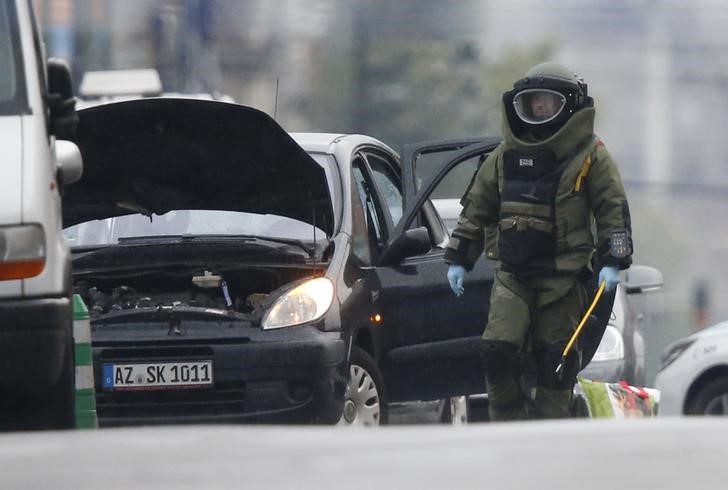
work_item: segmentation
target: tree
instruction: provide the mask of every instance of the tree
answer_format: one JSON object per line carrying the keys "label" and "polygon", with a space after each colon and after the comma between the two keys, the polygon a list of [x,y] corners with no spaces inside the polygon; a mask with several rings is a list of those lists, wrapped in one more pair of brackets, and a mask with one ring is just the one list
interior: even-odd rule
{"label": "tree", "polygon": [[[501,95],[534,64],[552,58],[556,48],[552,42],[544,42],[534,46],[512,46],[494,60],[486,60],[473,39],[456,39],[440,35],[426,36],[421,30],[411,36],[399,29],[390,30],[381,24],[381,16],[376,17],[364,6],[352,23],[352,28],[331,32],[335,41],[322,41],[317,50],[312,109],[313,126],[321,130],[363,133],[377,137],[398,149],[402,144],[423,140],[500,134],[501,108]],[[388,24],[399,25],[391,17]],[[412,25],[402,21],[401,26]]]}

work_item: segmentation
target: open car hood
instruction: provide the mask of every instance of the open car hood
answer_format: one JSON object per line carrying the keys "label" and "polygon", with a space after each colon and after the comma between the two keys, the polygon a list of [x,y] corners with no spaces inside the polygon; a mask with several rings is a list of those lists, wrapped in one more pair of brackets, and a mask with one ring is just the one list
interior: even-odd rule
{"label": "open car hood", "polygon": [[79,126],[74,140],[82,153],[84,168],[81,180],[66,189],[63,199],[64,227],[87,221],[134,213],[161,214],[177,209],[210,209],[282,215],[316,225],[330,235],[333,227],[333,211],[324,170],[271,118],[259,110],[235,104],[189,99],[152,98],[134,100],[98,106],[79,111]]}

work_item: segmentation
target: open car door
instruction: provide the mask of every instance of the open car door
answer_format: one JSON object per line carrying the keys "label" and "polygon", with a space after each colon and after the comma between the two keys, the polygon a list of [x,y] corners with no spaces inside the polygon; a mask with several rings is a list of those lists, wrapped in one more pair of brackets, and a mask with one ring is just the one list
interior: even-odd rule
{"label": "open car door", "polygon": [[[430,237],[430,249],[424,253],[385,261],[376,271],[381,293],[378,301],[383,317],[397,327],[380,329],[383,354],[381,365],[391,401],[444,398],[457,395],[484,392],[485,386],[479,351],[480,339],[488,314],[488,299],[493,278],[492,263],[482,258],[466,278],[466,294],[458,298],[451,291],[446,277],[447,267],[443,258],[449,234],[430,197],[435,192],[437,196],[447,195],[457,202],[468,186],[480,162],[497,144],[497,140],[463,140],[417,144],[405,147],[401,161],[404,214],[390,235],[389,250],[396,249],[399,241],[411,234],[423,233],[425,227]],[[418,288],[410,287],[414,280]]]}

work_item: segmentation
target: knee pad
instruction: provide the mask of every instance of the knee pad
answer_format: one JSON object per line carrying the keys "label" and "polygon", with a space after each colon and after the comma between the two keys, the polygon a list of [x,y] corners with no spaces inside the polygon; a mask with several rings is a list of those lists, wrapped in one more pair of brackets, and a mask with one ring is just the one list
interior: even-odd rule
{"label": "knee pad", "polygon": [[509,342],[494,340],[484,340],[481,345],[481,354],[488,382],[497,384],[516,377],[519,368],[518,345]]}
{"label": "knee pad", "polygon": [[566,357],[562,370],[560,374],[556,373],[556,369],[561,361],[561,356],[564,348],[560,346],[550,346],[539,350],[534,353],[537,369],[537,381],[538,385],[544,388],[552,390],[565,390],[572,389],[579,371],[580,367],[579,353],[573,349]]}

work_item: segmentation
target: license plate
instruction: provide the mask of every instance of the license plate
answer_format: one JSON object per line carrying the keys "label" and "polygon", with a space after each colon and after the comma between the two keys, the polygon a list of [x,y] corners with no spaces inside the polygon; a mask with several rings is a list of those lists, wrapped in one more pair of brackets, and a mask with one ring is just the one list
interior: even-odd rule
{"label": "license plate", "polygon": [[102,384],[104,389],[113,390],[148,390],[171,389],[185,389],[204,388],[213,384],[213,376],[212,361],[198,361],[192,362],[141,363],[137,364],[104,364]]}

